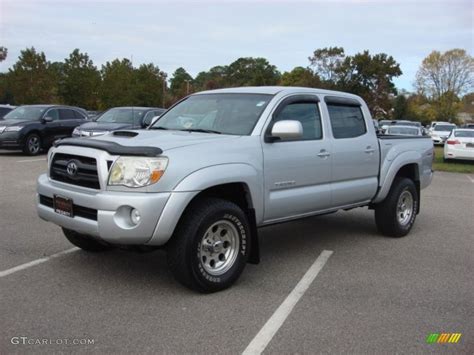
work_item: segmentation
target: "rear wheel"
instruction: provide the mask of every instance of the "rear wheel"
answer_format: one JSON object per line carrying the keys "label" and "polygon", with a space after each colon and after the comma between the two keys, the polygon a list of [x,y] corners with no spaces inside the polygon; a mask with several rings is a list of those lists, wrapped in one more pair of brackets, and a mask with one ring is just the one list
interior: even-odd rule
{"label": "rear wheel", "polygon": [[378,230],[383,234],[392,237],[402,237],[408,234],[412,227],[415,221],[419,202],[419,197],[414,182],[407,178],[396,178],[393,183],[389,193],[384,201],[375,206],[375,219]]}
{"label": "rear wheel", "polygon": [[206,293],[219,291],[229,287],[237,280],[244,268],[248,258],[250,230],[246,215],[238,206],[231,202],[215,198],[207,198],[197,202],[190,206],[180,222],[174,235],[167,248],[169,266],[173,274],[178,281],[191,289]]}
{"label": "rear wheel", "polygon": [[63,228],[63,232],[66,238],[74,245],[86,251],[91,252],[101,252],[113,249],[111,245],[93,238],[93,237],[79,233],[75,231]]}
{"label": "rear wheel", "polygon": [[39,153],[41,149],[41,139],[39,135],[35,133],[32,133],[27,136],[23,147],[23,151],[25,154],[33,156],[39,154]]}

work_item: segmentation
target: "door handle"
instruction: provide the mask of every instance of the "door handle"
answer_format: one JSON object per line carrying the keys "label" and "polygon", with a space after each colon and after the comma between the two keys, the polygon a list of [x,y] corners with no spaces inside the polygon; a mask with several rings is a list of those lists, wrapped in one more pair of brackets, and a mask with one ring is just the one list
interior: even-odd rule
{"label": "door handle", "polygon": [[365,153],[370,154],[374,153],[375,151],[376,150],[370,147],[372,146],[367,146],[365,150]]}
{"label": "door handle", "polygon": [[324,149],[320,151],[317,155],[318,157],[322,158],[326,158],[330,156],[330,153],[329,153],[325,150]]}

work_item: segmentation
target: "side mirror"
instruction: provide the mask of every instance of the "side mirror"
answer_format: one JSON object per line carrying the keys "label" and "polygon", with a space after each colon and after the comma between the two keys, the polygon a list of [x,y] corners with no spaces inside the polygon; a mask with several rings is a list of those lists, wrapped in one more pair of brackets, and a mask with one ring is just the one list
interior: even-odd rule
{"label": "side mirror", "polygon": [[294,120],[284,120],[278,121],[273,125],[271,132],[271,138],[278,138],[284,140],[289,140],[302,138],[303,134],[303,128],[301,122]]}
{"label": "side mirror", "polygon": [[46,123],[53,122],[53,118],[49,116],[47,116],[43,118],[42,121],[44,123]]}
{"label": "side mirror", "polygon": [[161,116],[154,116],[151,121],[150,126],[156,123],[160,117]]}
{"label": "side mirror", "polygon": [[157,120],[158,120],[160,116],[155,116],[150,119],[144,120],[142,125],[144,129],[145,128],[152,126]]}

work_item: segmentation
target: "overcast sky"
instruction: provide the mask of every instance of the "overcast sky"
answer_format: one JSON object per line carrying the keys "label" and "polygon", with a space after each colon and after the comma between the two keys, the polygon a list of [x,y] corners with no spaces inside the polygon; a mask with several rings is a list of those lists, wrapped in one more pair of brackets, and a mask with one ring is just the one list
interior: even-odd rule
{"label": "overcast sky", "polygon": [[8,59],[0,64],[0,71],[4,72],[16,61],[22,49],[33,46],[38,50],[45,52],[48,60],[61,61],[75,48],[87,52],[98,67],[109,60],[126,57],[133,60],[134,65],[153,62],[169,74],[181,65],[193,76],[216,65],[224,65],[244,56],[265,57],[282,72],[297,66],[308,66],[307,58],[315,49],[330,46],[343,46],[349,55],[367,49],[372,53],[384,52],[393,56],[401,65],[403,75],[395,81],[398,87],[411,90],[416,71],[423,58],[434,49],[443,51],[453,48],[464,48],[473,54],[473,0],[461,0],[430,1],[424,0],[324,0],[302,1],[281,0],[201,1],[131,1],[112,1],[64,0],[60,1],[24,0],[0,0],[0,45],[8,47]]}

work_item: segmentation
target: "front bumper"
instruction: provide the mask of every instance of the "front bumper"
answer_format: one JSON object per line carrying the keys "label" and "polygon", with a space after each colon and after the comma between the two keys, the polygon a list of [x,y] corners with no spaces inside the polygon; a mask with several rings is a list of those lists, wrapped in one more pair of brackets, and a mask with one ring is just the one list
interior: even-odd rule
{"label": "front bumper", "polygon": [[22,139],[21,135],[17,132],[4,132],[0,134],[0,149],[21,149],[22,147]]}
{"label": "front bumper", "polygon": [[[62,227],[101,239],[111,244],[124,245],[153,245],[157,246],[165,244],[171,236],[183,210],[195,194],[191,192],[181,193],[164,192],[160,193],[145,193],[121,192],[86,189],[50,180],[47,175],[43,174],[38,178],[37,187],[37,208],[38,214],[42,219],[56,224]],[[51,204],[44,204],[45,197],[51,200],[55,194],[72,199],[75,207],[79,210],[87,209],[88,213],[71,217],[64,216],[55,212]],[[129,215],[132,208],[137,209],[141,215],[141,221],[136,225],[132,224]]]}
{"label": "front bumper", "polygon": [[433,137],[432,135],[431,139],[432,139],[434,144],[438,144],[440,145],[445,144],[445,142],[447,139],[447,137],[443,137],[439,136]]}

